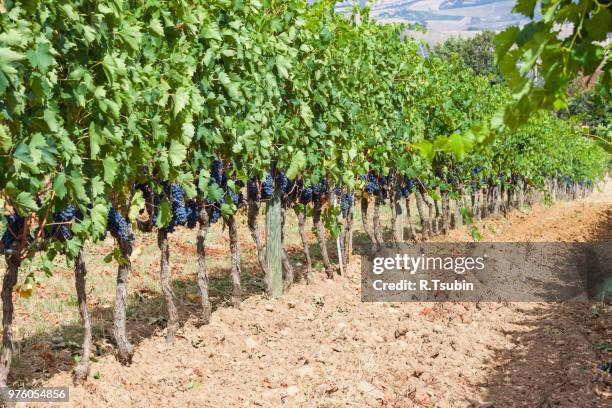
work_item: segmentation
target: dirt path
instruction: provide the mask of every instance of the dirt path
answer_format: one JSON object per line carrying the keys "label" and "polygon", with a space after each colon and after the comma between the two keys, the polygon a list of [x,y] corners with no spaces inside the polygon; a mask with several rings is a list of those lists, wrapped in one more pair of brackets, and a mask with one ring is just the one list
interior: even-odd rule
{"label": "dirt path", "polygon": [[[297,284],[279,301],[270,300],[258,295],[245,299],[240,310],[221,307],[214,314],[210,325],[196,329],[188,320],[173,348],[166,346],[162,332],[144,339],[138,345],[133,365],[123,368],[108,354],[92,364],[92,376],[85,385],[71,389],[71,406],[154,407],[227,407],[231,406],[350,407],[377,406],[400,407],[595,407],[612,406],[612,377],[596,369],[596,364],[612,357],[593,345],[612,341],[612,320],[610,312],[593,313],[589,305],[416,303],[394,304],[363,304],[359,297],[359,258],[355,257],[346,277],[328,281],[320,273],[314,285]],[[558,203],[551,208],[535,207],[525,213],[515,212],[506,219],[484,221],[479,226],[485,240],[506,241],[612,240],[612,184],[608,183],[604,190],[584,201]],[[68,372],[60,372],[46,381],[45,385],[64,386],[72,383]],[[448,241],[470,240],[465,228],[438,239]]]}

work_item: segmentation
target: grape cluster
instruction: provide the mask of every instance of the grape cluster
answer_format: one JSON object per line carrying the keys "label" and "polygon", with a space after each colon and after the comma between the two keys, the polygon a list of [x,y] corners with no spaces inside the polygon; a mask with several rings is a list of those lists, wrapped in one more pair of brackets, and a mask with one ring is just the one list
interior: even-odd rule
{"label": "grape cluster", "polygon": [[261,197],[260,196],[259,190],[256,178],[250,178],[247,183],[247,195],[248,201],[253,202],[259,202]]}
{"label": "grape cluster", "polygon": [[326,194],[329,192],[329,187],[328,183],[326,179],[324,179],[320,184],[314,185],[312,187],[312,201],[315,202],[319,202],[324,196]]}
{"label": "grape cluster", "polygon": [[194,229],[197,224],[199,219],[199,215],[201,208],[196,199],[192,199],[187,201],[186,209],[187,215],[187,222],[186,224],[189,229]]}
{"label": "grape cluster", "polygon": [[280,191],[284,192],[285,193],[289,192],[291,190],[288,190],[289,181],[284,172],[278,172],[276,176],[276,184]]}
{"label": "grape cluster", "polygon": [[53,222],[58,225],[53,225],[51,236],[56,239],[61,241],[68,240],[72,238],[72,234],[70,226],[70,223],[74,220],[81,222],[83,218],[83,214],[79,210],[73,206],[69,206],[62,211],[58,212],[53,215]]}
{"label": "grape cluster", "polygon": [[115,237],[123,241],[130,241],[132,237],[129,230],[129,225],[127,221],[122,217],[120,213],[116,211],[113,207],[110,207],[107,220],[107,228],[111,233]]}
{"label": "grape cluster", "polygon": [[378,180],[372,173],[369,173],[361,178],[365,179],[366,183],[364,187],[365,192],[370,195],[376,195],[380,193],[381,188],[378,182]]}
{"label": "grape cluster", "polygon": [[263,183],[262,182],[262,187],[261,198],[264,199],[268,199],[272,197],[274,190],[274,182],[271,174],[268,173]]}
{"label": "grape cluster", "polygon": [[340,203],[341,201],[341,209],[342,215],[345,219],[348,216],[349,210],[354,204],[354,194],[353,192],[349,193],[344,192],[343,194],[342,192]]}
{"label": "grape cluster", "polygon": [[208,207],[209,216],[209,220],[211,224],[217,223],[221,216],[221,212],[220,208],[218,204],[210,200],[207,200],[206,203]]}
{"label": "grape cluster", "polygon": [[405,183],[404,184],[400,186],[400,197],[404,197],[408,198],[410,194],[413,190],[414,186],[415,185],[413,180],[411,179],[406,179]]}
{"label": "grape cluster", "polygon": [[168,192],[168,186],[165,182],[164,189],[169,197],[170,197],[172,213],[172,219],[170,223],[166,228],[168,232],[173,232],[177,226],[184,225],[187,221],[187,211],[185,207],[185,192],[180,185],[176,184],[177,183],[171,185]]}
{"label": "grape cluster", "polygon": [[300,194],[300,203],[305,205],[311,202],[313,198],[313,188],[312,186],[308,186],[306,187],[301,189]]}
{"label": "grape cluster", "polygon": [[217,159],[213,161],[211,169],[211,177],[212,179],[217,185],[222,186],[222,168],[223,166],[221,161]]}
{"label": "grape cluster", "polygon": [[227,191],[234,205],[238,207],[240,207],[242,203],[243,199],[242,192],[238,191],[239,192],[235,192],[228,188]]}
{"label": "grape cluster", "polygon": [[6,229],[2,237],[2,241],[3,245],[4,253],[10,253],[10,248],[13,242],[17,241],[20,236],[25,223],[25,219],[17,214],[11,214],[5,217],[6,221]]}
{"label": "grape cluster", "polygon": [[597,368],[605,372],[610,373],[612,374],[612,362],[606,362],[608,363],[603,363],[598,365]]}

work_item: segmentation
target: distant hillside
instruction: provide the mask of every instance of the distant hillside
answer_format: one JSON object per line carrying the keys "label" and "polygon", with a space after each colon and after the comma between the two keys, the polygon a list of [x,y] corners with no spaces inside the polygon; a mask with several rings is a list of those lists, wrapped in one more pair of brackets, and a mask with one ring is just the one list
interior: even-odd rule
{"label": "distant hillside", "polygon": [[[511,13],[515,4],[515,0],[380,0],[372,8],[372,15],[381,22],[395,22],[418,23],[426,28],[428,32],[424,37],[430,43],[440,42],[453,35],[471,36],[482,30],[491,30],[500,31],[508,26],[524,23],[525,17]],[[339,2],[336,9],[341,12],[347,12],[353,3],[352,1]],[[360,0],[361,5],[365,4],[365,0]]]}

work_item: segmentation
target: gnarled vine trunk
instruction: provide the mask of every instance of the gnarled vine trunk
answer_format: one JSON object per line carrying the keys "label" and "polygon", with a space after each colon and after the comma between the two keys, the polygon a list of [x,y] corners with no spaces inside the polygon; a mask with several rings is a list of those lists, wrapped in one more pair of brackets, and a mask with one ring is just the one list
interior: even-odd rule
{"label": "gnarled vine trunk", "polygon": [[353,241],[353,230],[352,230],[354,215],[354,206],[349,204],[348,212],[344,222],[344,227],[342,235],[342,243],[344,251],[343,254],[343,264],[348,265],[350,261],[352,255]]}
{"label": "gnarled vine trunk", "polygon": [[447,234],[450,229],[450,209],[449,192],[445,190],[441,192],[442,202],[442,233]]}
{"label": "gnarled vine trunk", "polygon": [[[248,226],[252,237],[256,245],[258,260],[261,269],[264,277],[264,286],[269,293],[270,279],[266,264],[265,253],[263,247],[263,243],[260,236],[259,230],[259,226],[257,221],[260,208],[260,202],[250,201],[248,203]],[[271,296],[271,293],[267,294]]]}
{"label": "gnarled vine trunk", "polygon": [[382,228],[380,218],[380,209],[382,204],[382,200],[378,194],[375,198],[373,217],[374,236],[377,244],[377,249],[381,249],[385,247],[383,236]]}
{"label": "gnarled vine trunk", "polygon": [[89,375],[92,339],[92,332],[91,323],[88,311],[86,289],[86,276],[87,272],[82,247],[75,262],[75,282],[79,311],[84,331],[81,360],[74,369],[74,381],[78,383],[86,380]]}
{"label": "gnarled vine trunk", "polygon": [[369,197],[364,193],[361,198],[360,207],[361,208],[362,222],[364,230],[369,239],[372,244],[372,252],[376,252],[380,249],[374,235],[374,233],[368,222],[368,217]]}
{"label": "gnarled vine trunk", "polygon": [[327,277],[332,279],[334,275],[334,271],[330,261],[329,256],[326,245],[323,224],[321,219],[322,211],[322,204],[321,200],[316,200],[314,204],[313,215],[313,221],[316,231],[323,260],[324,265],[326,270]]}
{"label": "gnarled vine trunk", "polygon": [[292,266],[288,255],[284,247],[285,224],[286,218],[286,202],[281,207],[281,254],[284,273],[284,288],[287,289],[293,284],[295,279],[293,266]]}
{"label": "gnarled vine trunk", "polygon": [[306,261],[305,278],[308,285],[314,283],[314,273],[312,267],[312,262],[310,254],[308,241],[305,228],[306,220],[306,215],[305,213],[306,209],[305,207],[299,211],[296,207],[295,210],[298,220],[298,228],[302,243],[303,249],[305,255]]}
{"label": "gnarled vine trunk", "polygon": [[169,254],[168,231],[164,228],[159,228],[158,231],[157,238],[158,246],[160,250],[160,276],[162,292],[166,303],[168,317],[167,320],[167,329],[166,342],[170,344],[174,343],[177,330],[179,326],[178,312],[174,300],[174,295],[169,278],[170,271]]}
{"label": "gnarled vine trunk", "polygon": [[414,240],[416,240],[416,234],[415,229],[413,223],[412,214],[410,204],[410,198],[411,194],[409,193],[405,200],[407,220],[410,234],[409,239]]}
{"label": "gnarled vine trunk", "polygon": [[2,345],[2,351],[0,355],[0,387],[6,387],[12,359],[13,352],[12,345],[12,326],[14,307],[12,297],[13,289],[17,282],[18,276],[18,271],[21,264],[21,260],[18,253],[5,255],[7,265],[7,269],[3,279],[2,291],[1,295],[2,299],[3,311],[2,326],[3,324]]}
{"label": "gnarled vine trunk", "polygon": [[[131,268],[131,263],[130,259],[133,249],[133,244],[131,240],[125,240],[117,239],[122,259],[118,266],[117,277],[116,293],[114,311],[114,321],[113,330],[118,349],[117,358],[120,363],[125,364],[130,364],[132,360],[134,351],[133,345],[129,342],[126,330],[126,325],[128,301],[127,281]],[[129,234],[131,237],[131,230]]]}
{"label": "gnarled vine trunk", "polygon": [[403,228],[403,209],[401,205],[401,196],[399,190],[399,185],[396,185],[390,197],[392,201],[391,205],[392,211],[392,222],[393,242],[396,247],[398,247],[402,244],[404,240]]}
{"label": "gnarled vine trunk", "polygon": [[479,197],[479,191],[477,188],[473,187],[471,193],[472,215],[474,221],[479,220],[480,220]]}
{"label": "gnarled vine trunk", "polygon": [[420,191],[416,191],[415,194],[417,211],[419,216],[421,227],[421,231],[422,239],[426,241],[429,237],[429,234],[427,226],[427,221],[424,210],[423,205],[424,198],[423,197],[423,193]]}

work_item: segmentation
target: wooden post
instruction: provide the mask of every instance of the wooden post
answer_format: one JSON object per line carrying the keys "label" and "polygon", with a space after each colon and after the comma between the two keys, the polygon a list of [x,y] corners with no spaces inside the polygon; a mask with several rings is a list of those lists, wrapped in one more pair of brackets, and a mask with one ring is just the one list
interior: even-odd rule
{"label": "wooden post", "polygon": [[272,297],[277,298],[281,296],[283,291],[282,264],[282,249],[281,226],[282,221],[281,216],[281,192],[276,189],[273,195],[266,205],[265,231],[266,235],[266,265],[269,276],[269,285],[268,292]]}

